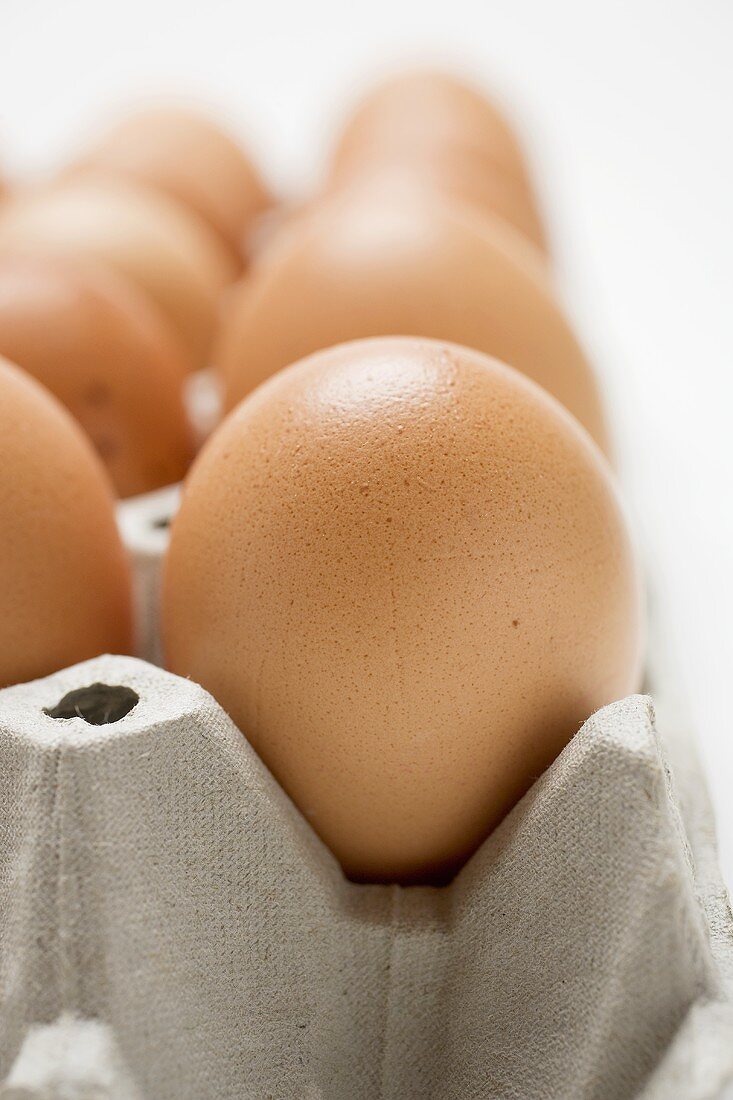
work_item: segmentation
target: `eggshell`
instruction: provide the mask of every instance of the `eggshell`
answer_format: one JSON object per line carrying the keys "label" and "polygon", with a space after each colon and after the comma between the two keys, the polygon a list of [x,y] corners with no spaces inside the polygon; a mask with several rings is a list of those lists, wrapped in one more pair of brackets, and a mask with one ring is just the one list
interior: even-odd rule
{"label": "eggshell", "polygon": [[638,688],[641,620],[639,579],[608,466],[593,442],[560,405],[522,375],[468,348],[414,338],[354,342],[315,355],[277,375],[239,406],[214,435],[193,467],[173,530],[164,583],[164,641],[170,668],[203,684],[224,706],[317,831],[353,878],[409,882],[447,876],[475,849],[596,708]]}
{"label": "eggshell", "polygon": [[143,493],[182,479],[194,454],[193,434],[184,404],[185,356],[163,319],[143,294],[112,271],[66,259],[35,256],[0,259],[0,353],[33,375],[65,405],[86,431],[104,462],[120,497]]}
{"label": "eggshell", "polygon": [[386,335],[417,335],[452,341],[476,348],[518,368],[549,391],[577,417],[604,448],[608,445],[601,402],[595,379],[572,331],[556,302],[535,250],[502,222],[416,192],[408,199],[376,193],[367,188],[347,193],[316,208],[314,213],[291,225],[231,297],[214,361],[223,376],[229,408],[275,371],[316,350],[350,339]]}
{"label": "eggshell", "polygon": [[523,153],[514,132],[501,111],[478,90],[449,74],[427,70],[419,70],[398,75],[374,88],[352,115],[342,133],[334,155],[333,171],[337,176],[370,159],[384,159],[387,155],[428,165],[435,157],[472,156],[489,171],[499,172],[529,195],[531,190]]}
{"label": "eggshell", "polygon": [[80,428],[58,402],[32,378],[4,360],[0,362],[0,608],[0,686],[41,677],[66,666],[105,652],[129,653],[132,631],[130,580],[127,563],[116,527],[110,484],[102,466]]}
{"label": "eggshell", "polygon": [[240,258],[243,239],[259,215],[271,205],[272,200],[256,168],[236,142],[213,121],[191,110],[174,107],[157,107],[132,114],[113,127],[78,163],[77,169],[112,174],[154,188],[181,202],[201,217]]}
{"label": "eggshell", "polygon": [[106,264],[135,283],[157,305],[183,343],[192,369],[205,365],[217,319],[219,294],[236,272],[228,251],[216,235],[181,205],[156,192],[117,180],[74,180],[18,199],[0,211],[0,253],[41,251],[71,255]]}

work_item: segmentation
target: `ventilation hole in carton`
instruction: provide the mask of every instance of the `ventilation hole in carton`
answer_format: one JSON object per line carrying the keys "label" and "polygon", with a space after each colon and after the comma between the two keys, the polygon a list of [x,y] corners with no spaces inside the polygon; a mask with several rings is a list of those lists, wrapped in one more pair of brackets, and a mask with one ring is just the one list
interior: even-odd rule
{"label": "ventilation hole in carton", "polygon": [[161,516],[151,521],[151,527],[156,530],[167,530],[171,525],[171,516]]}
{"label": "ventilation hole in carton", "polygon": [[139,701],[139,695],[129,687],[120,685],[114,686],[96,683],[87,687],[76,689],[66,694],[54,707],[44,708],[44,713],[55,719],[68,719],[77,717],[92,725],[101,725],[114,723],[125,717]]}

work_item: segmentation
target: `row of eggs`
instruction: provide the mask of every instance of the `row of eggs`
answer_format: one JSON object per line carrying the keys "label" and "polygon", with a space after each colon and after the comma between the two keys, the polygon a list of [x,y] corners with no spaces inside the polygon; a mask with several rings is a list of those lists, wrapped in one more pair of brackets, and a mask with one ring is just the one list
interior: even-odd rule
{"label": "row of eggs", "polygon": [[0,684],[30,679],[100,652],[130,650],[129,571],[114,523],[109,477],[120,496],[133,495],[182,478],[196,450],[184,396],[190,373],[212,362],[228,415],[194,463],[173,529],[164,582],[164,644],[169,667],[202,683],[221,702],[351,876],[405,882],[444,879],[464,861],[596,708],[637,688],[641,662],[641,597],[637,570],[608,462],[603,411],[595,379],[553,293],[544,235],[519,145],[501,115],[477,92],[444,75],[417,72],[382,85],[357,110],[341,137],[324,192],[302,207],[277,208],[251,162],[216,126],[187,112],[160,110],[129,118],[49,187],[6,199],[0,210],[0,354],[11,361],[0,369]]}

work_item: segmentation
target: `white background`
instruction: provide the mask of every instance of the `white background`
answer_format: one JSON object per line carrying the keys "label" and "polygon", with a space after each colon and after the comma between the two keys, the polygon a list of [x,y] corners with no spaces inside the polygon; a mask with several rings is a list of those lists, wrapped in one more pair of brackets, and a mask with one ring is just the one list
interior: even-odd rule
{"label": "white background", "polygon": [[146,93],[189,93],[222,112],[245,138],[275,183],[296,191],[317,172],[330,134],[357,89],[381,67],[416,58],[453,63],[500,92],[512,107],[526,142],[556,242],[558,282],[565,302],[607,385],[616,424],[625,489],[674,648],[716,802],[726,878],[733,883],[733,754],[730,699],[733,694],[732,476],[733,262],[733,7],[729,0],[626,0],[601,4],[586,0],[474,0],[393,0],[245,3],[132,0],[112,5],[93,0],[0,0],[0,161],[14,174],[40,170],[60,160],[104,113]]}

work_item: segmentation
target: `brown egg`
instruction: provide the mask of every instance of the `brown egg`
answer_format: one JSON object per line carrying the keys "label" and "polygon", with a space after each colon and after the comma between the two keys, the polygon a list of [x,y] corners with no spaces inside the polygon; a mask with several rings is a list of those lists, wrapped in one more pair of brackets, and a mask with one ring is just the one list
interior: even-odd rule
{"label": "brown egg", "polygon": [[0,682],[2,686],[48,675],[56,670],[104,652],[129,652],[131,644],[131,591],[127,561],[117,531],[109,482],[102,466],[80,428],[58,402],[32,378],[6,361],[0,361],[0,624]]}
{"label": "brown egg", "polygon": [[472,155],[487,167],[503,174],[527,191],[531,192],[522,151],[512,129],[500,111],[476,89],[449,74],[427,70],[404,73],[379,85],[363,101],[343,131],[334,157],[334,173],[348,172],[350,164],[364,164],[368,158],[382,159],[388,156],[428,163],[437,156]]}
{"label": "brown egg", "polygon": [[240,260],[243,240],[259,215],[271,205],[271,199],[255,167],[236,143],[216,123],[194,111],[181,108],[162,107],[147,110],[131,115],[112,128],[106,135],[77,165],[78,169],[116,175],[159,190],[184,204],[207,222],[221,237]]}
{"label": "brown egg", "polygon": [[572,330],[555,302],[535,249],[499,221],[415,192],[408,200],[377,195],[368,187],[325,203],[280,234],[278,241],[232,296],[214,360],[225,381],[229,409],[273,372],[316,350],[350,339],[384,335],[417,335],[452,341],[476,348],[522,370],[556,397],[577,417],[604,448],[607,441],[601,402],[595,380]]}
{"label": "brown egg", "polygon": [[103,460],[120,497],[144,493],[182,479],[194,452],[193,434],[184,404],[185,357],[165,322],[143,293],[111,271],[63,258],[33,257],[0,258],[0,352],[46,385],[83,426]]}
{"label": "brown egg", "polygon": [[640,660],[640,595],[637,571],[607,464],[588,436],[553,398],[518,373],[474,351],[433,341],[395,338],[354,342],[319,353],[270,379],[225,421],[194,464],[173,530],[164,583],[164,641],[170,668],[203,684],[224,706],[351,877],[409,882],[444,877],[464,861],[597,708],[638,688]]}
{"label": "brown egg", "polygon": [[235,272],[229,253],[218,237],[182,206],[163,195],[119,180],[76,180],[21,198],[5,206],[0,214],[0,253],[42,251],[71,255],[106,264],[132,281],[154,301],[180,338],[192,368],[205,366],[217,318],[219,295]]}

